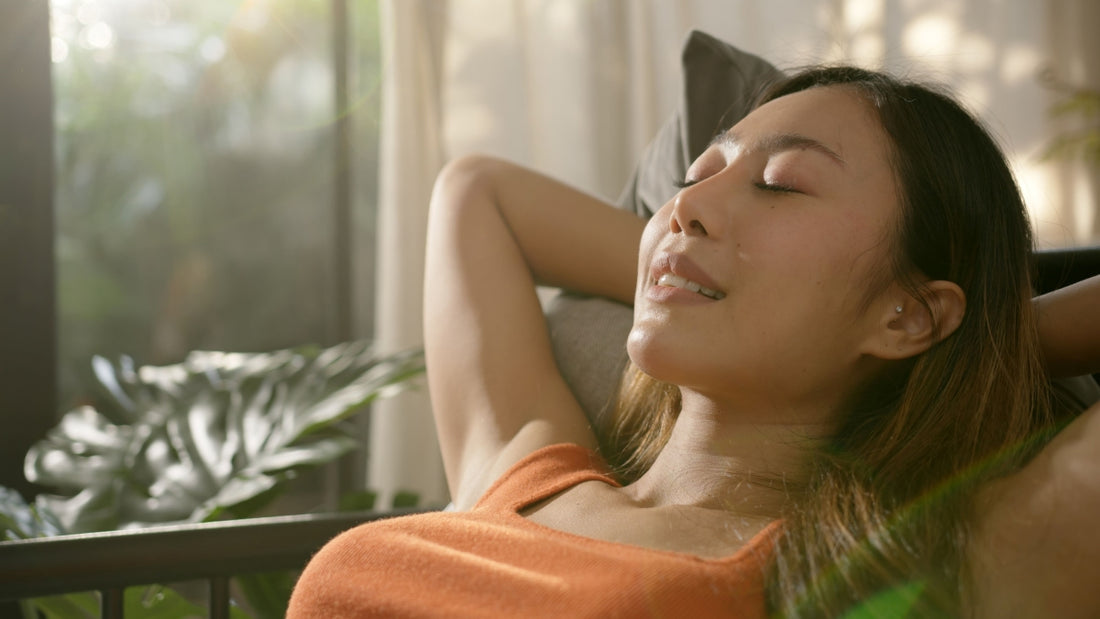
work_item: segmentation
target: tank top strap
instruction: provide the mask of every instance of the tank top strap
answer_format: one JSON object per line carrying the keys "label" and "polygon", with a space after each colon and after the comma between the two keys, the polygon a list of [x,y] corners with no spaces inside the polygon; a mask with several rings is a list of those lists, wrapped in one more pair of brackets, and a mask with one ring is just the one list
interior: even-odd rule
{"label": "tank top strap", "polygon": [[618,487],[619,483],[611,476],[605,461],[593,451],[575,444],[554,444],[533,451],[515,464],[496,480],[479,500],[473,509],[504,510],[517,511],[585,481],[597,480]]}

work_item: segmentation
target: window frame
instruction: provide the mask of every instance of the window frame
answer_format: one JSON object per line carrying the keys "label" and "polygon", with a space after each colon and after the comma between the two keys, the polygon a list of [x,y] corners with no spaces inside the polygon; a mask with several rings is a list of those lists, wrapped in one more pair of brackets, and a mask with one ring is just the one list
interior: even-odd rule
{"label": "window frame", "polygon": [[56,305],[54,247],[54,141],[48,2],[0,2],[0,92],[0,167],[0,287],[5,299],[0,304],[0,422],[5,427],[0,436],[0,483],[28,495],[34,491],[23,475],[23,457],[29,447],[43,436],[56,421]]}

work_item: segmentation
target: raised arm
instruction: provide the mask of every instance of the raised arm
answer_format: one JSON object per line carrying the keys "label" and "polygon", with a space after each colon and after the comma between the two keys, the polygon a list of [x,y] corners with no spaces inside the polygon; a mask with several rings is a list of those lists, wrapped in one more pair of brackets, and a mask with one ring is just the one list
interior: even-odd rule
{"label": "raised arm", "polygon": [[1100,372],[1100,276],[1096,276],[1067,287],[1053,291],[1038,298],[1040,339],[1049,373],[1055,377],[1073,376]]}
{"label": "raised arm", "polygon": [[[1100,513],[1100,402],[1080,414],[1016,474],[989,484],[978,497],[978,522],[970,547],[972,585],[977,619],[988,617],[1100,617],[1100,537],[1096,536],[1097,518]],[[1100,276],[1038,297],[1040,335],[1048,368],[1052,376],[1069,376],[1100,372]]]}
{"label": "raised arm", "polygon": [[485,157],[468,157],[449,164],[436,182],[430,209],[426,260],[424,324],[429,384],[451,497],[459,508],[468,508],[506,468],[536,448],[561,441],[596,447],[595,439],[584,414],[558,372],[534,286],[537,281],[632,303],[636,272],[637,247],[644,223],[637,217],[544,176],[512,164]]}
{"label": "raised arm", "polygon": [[975,619],[996,618],[1036,619],[1050,617],[1082,619],[1100,617],[1100,539],[1096,534],[1097,516],[1100,512],[1100,406],[1099,402],[1088,409],[1063,430],[1029,463],[1014,475],[991,483],[978,497],[978,521],[969,548],[972,594],[976,610]]}

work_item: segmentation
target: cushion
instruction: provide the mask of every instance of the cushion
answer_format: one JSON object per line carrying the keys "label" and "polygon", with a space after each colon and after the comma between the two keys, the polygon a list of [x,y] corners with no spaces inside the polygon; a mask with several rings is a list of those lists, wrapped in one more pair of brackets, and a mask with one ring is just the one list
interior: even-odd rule
{"label": "cushion", "polygon": [[[760,90],[781,74],[771,64],[702,32],[691,31],[682,49],[682,95],[677,109],[648,146],[619,200],[620,207],[648,217],[676,194],[676,181],[682,180],[690,163],[708,146],[712,138],[747,114]],[[627,361],[625,344],[632,322],[631,307],[600,298],[586,297],[566,292],[557,292],[544,305],[554,353],[563,376],[599,434],[606,432],[611,402]]]}

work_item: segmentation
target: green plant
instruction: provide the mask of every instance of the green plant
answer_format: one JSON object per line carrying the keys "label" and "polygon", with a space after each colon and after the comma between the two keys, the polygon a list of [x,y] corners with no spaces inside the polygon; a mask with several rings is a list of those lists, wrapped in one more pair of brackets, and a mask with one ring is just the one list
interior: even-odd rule
{"label": "green plant", "polygon": [[269,353],[192,352],[181,364],[135,368],[127,357],[114,364],[97,356],[92,365],[110,404],[98,410],[87,405],[68,412],[46,438],[31,448],[24,463],[27,480],[60,490],[62,494],[39,499],[69,532],[95,531],[174,522],[194,522],[251,515],[299,470],[328,462],[351,450],[358,443],[338,424],[373,399],[404,388],[424,370],[420,351],[377,357],[366,342],[355,342],[324,349],[283,350]]}
{"label": "green plant", "polygon": [[[298,472],[332,461],[358,445],[341,424],[370,401],[410,387],[425,369],[421,350],[378,357],[366,342],[354,342],[323,349],[305,348],[264,353],[193,352],[179,365],[136,367],[128,357],[114,364],[98,356],[92,362],[106,402],[98,408],[83,406],[67,413],[45,439],[32,447],[24,461],[27,480],[53,488],[56,494],[39,496],[31,506],[11,491],[0,494],[0,519],[5,539],[251,516],[284,488]],[[291,583],[282,575],[243,578],[239,583],[261,616],[280,615]],[[176,605],[174,594],[146,594],[134,599]],[[64,603],[79,606],[75,597]]]}
{"label": "green plant", "polygon": [[1069,159],[1077,157],[1093,165],[1100,165],[1100,91],[1068,84],[1059,79],[1051,69],[1040,75],[1040,80],[1049,88],[1062,94],[1062,98],[1049,109],[1049,114],[1052,119],[1067,120],[1078,118],[1077,127],[1060,133],[1047,145],[1041,157],[1045,160],[1054,159]]}

